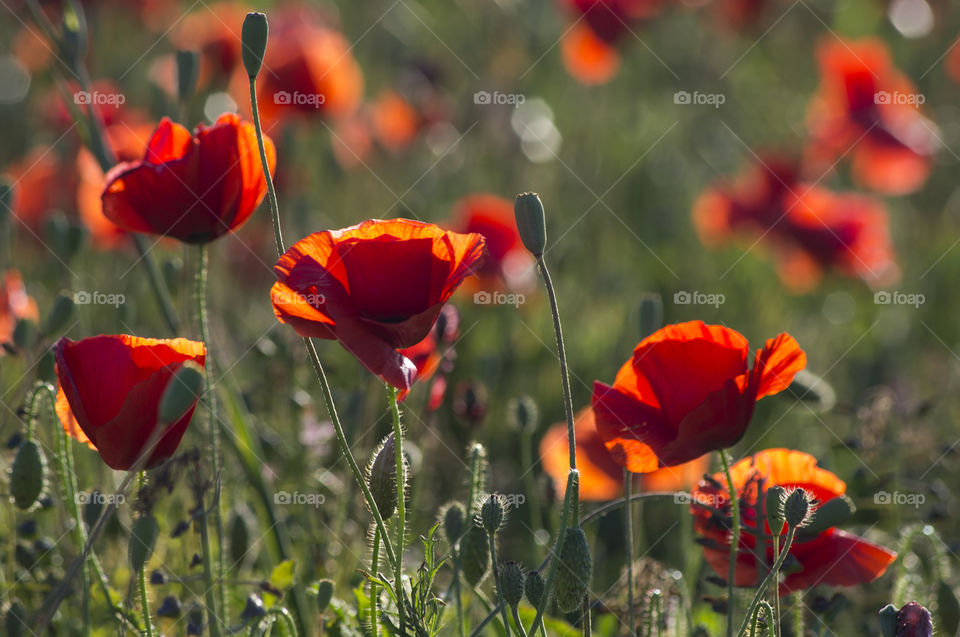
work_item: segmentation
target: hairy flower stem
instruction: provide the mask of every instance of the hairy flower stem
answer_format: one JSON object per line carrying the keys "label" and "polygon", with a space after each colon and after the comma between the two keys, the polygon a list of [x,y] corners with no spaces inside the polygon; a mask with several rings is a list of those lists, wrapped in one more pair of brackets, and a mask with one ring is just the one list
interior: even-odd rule
{"label": "hairy flower stem", "polygon": [[783,550],[775,562],[773,566],[759,586],[751,603],[748,608],[743,622],[738,633],[738,637],[743,637],[746,633],[750,619],[756,607],[760,602],[764,594],[769,583],[772,581],[776,582],[778,573],[792,546],[797,529],[797,527],[789,527]]}
{"label": "hairy flower stem", "polygon": [[[753,623],[750,637],[760,637],[760,630],[759,621],[761,608],[765,612],[768,620],[767,633],[767,637],[775,637],[776,632],[774,626],[774,618],[773,611],[769,603],[765,601],[761,601],[756,607],[753,614]],[[798,635],[797,637],[803,637]]]}
{"label": "hairy flower stem", "polygon": [[525,629],[524,628],[519,614],[518,607],[515,605],[511,607],[511,612],[516,630],[519,632],[520,637],[528,637]]}
{"label": "hairy flower stem", "polygon": [[627,504],[624,508],[624,540],[627,559],[627,587],[628,609],[628,637],[633,637],[636,632],[634,597],[634,582],[633,565],[634,559],[633,546],[634,542],[633,533],[633,508],[631,500],[632,492],[632,473],[624,467],[624,500]]}
{"label": "hairy flower stem", "polygon": [[[370,621],[371,637],[379,637],[378,615],[379,593],[379,588],[376,583],[370,582]],[[380,539],[379,531],[374,526],[373,533],[374,534],[371,562],[371,575],[377,578],[379,569]]]}
{"label": "hairy flower stem", "polygon": [[803,591],[796,591],[793,596],[794,598],[794,634],[799,637],[802,637],[805,633],[805,626],[804,605],[802,600],[803,596]]}
{"label": "hairy flower stem", "polygon": [[[217,617],[227,617],[226,598],[224,578],[223,528],[221,510],[221,497],[216,497],[213,506],[214,525],[217,538],[218,556],[216,562],[216,574],[214,575],[213,557],[208,526],[207,508],[201,504],[202,512],[200,521],[205,585],[205,594],[211,637],[219,637],[220,631]],[[221,473],[221,456],[219,432],[216,411],[216,397],[210,383],[210,378],[214,372],[211,359],[207,355],[205,367],[203,400],[208,406],[207,420],[214,479],[219,484]],[[204,243],[198,247],[198,260],[196,280],[196,305],[201,340],[210,351],[207,306],[208,249]]]}
{"label": "hairy flower stem", "polygon": [[397,399],[397,389],[387,385],[393,419],[393,427],[396,457],[397,509],[397,524],[398,528],[396,552],[396,561],[394,566],[399,628],[400,635],[405,634],[405,616],[403,600],[402,557],[406,521],[405,516],[405,498],[406,476],[405,461],[403,453],[403,436]]}
{"label": "hairy flower stem", "polygon": [[[142,563],[137,570],[138,585],[141,605],[141,609],[146,637],[153,637],[153,631],[150,617],[149,604],[146,586],[146,572],[145,563]],[[146,472],[142,470],[138,472],[138,489],[142,491],[146,482]]]}
{"label": "hairy flower stem", "polygon": [[510,637],[512,633],[508,617],[507,605],[503,596],[502,583],[499,570],[499,564],[497,559],[497,555],[495,537],[495,533],[487,531],[492,569],[494,576],[494,581],[496,589],[498,606],[499,606],[506,636]]}
{"label": "hairy flower stem", "polygon": [[[780,625],[781,617],[781,609],[779,595],[779,582],[775,578],[771,583],[771,593],[773,597],[773,607],[772,618],[774,637],[780,637],[781,631]],[[780,538],[779,533],[774,533],[772,538],[773,542],[773,554],[775,562],[779,558],[780,552],[779,542]],[[768,617],[772,616],[768,610]]]}
{"label": "hairy flower stem", "polygon": [[[351,451],[334,403],[332,393],[315,345],[312,339],[304,337],[303,340],[309,357],[315,369],[327,409],[333,423],[341,451],[346,458],[356,481],[360,487],[366,502],[373,516],[391,567],[396,567],[398,556],[394,551],[381,515],[361,470]],[[265,149],[260,122],[255,87],[255,81],[251,79],[251,106],[260,151],[261,167],[267,184],[278,258],[284,253],[284,248],[280,222],[279,209],[272,178],[267,165]]]}
{"label": "hairy flower stem", "polygon": [[740,519],[739,500],[729,467],[729,462],[725,451],[721,449],[719,453],[722,467],[725,475],[730,496],[732,525],[731,534],[730,560],[727,586],[728,590],[727,621],[727,637],[732,637],[733,633],[735,608],[735,575],[741,528]]}

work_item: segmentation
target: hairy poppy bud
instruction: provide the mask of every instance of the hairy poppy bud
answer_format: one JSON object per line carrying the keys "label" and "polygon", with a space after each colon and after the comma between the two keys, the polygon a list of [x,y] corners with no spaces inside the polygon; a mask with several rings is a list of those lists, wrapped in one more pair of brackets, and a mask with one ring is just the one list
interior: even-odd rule
{"label": "hairy poppy bud", "polygon": [[266,15],[258,12],[249,12],[243,22],[241,35],[242,49],[242,58],[249,77],[254,79],[258,74],[262,65],[268,38],[269,27]]}
{"label": "hairy poppy bud", "polygon": [[490,494],[482,504],[480,514],[480,522],[484,529],[490,534],[496,534],[499,530],[503,523],[505,515],[505,510],[502,497],[498,494]]}
{"label": "hairy poppy bud", "polygon": [[489,542],[486,532],[480,526],[472,525],[460,542],[460,555],[461,567],[465,580],[472,586],[476,586],[486,575],[490,561]]}
{"label": "hairy poppy bud", "polygon": [[556,574],[554,594],[554,600],[558,609],[563,612],[571,612],[579,608],[588,589],[592,571],[592,559],[584,531],[580,528],[568,528],[563,531],[564,535],[560,551],[558,568]]}
{"label": "hairy poppy bud", "polygon": [[132,567],[135,572],[139,572],[143,567],[152,554],[159,531],[158,523],[155,517],[151,515],[147,515],[138,518],[133,525],[128,547],[128,556]]}
{"label": "hairy poppy bud", "polygon": [[396,455],[396,450],[394,437],[391,433],[384,440],[374,455],[367,472],[367,481],[374,501],[381,516],[384,520],[388,519],[393,515],[397,508]]}
{"label": "hairy poppy bud", "polygon": [[198,75],[200,55],[195,51],[185,50],[176,50],[176,57],[178,97],[181,101],[186,102],[190,100],[194,93]]}
{"label": "hairy poppy bud", "polygon": [[21,444],[16,455],[10,471],[10,492],[18,509],[26,510],[33,506],[37,501],[44,488],[46,472],[46,459],[40,447],[31,439]]}
{"label": "hairy poppy bud", "polygon": [[544,209],[539,196],[535,193],[518,194],[515,200],[515,214],[518,231],[524,245],[534,256],[539,258],[544,252],[546,241],[546,235]]}
{"label": "hairy poppy bud", "polygon": [[182,611],[182,604],[177,596],[169,595],[163,599],[159,608],[157,609],[156,613],[157,617],[175,618],[179,617]]}
{"label": "hairy poppy bud", "polygon": [[765,502],[767,521],[773,534],[778,535],[783,531],[784,519],[783,509],[786,492],[782,486],[778,485],[772,485],[766,492]]}
{"label": "hairy poppy bud", "polygon": [[507,604],[511,606],[517,606],[523,597],[524,591],[525,575],[523,567],[518,563],[514,561],[509,561],[499,566],[499,576],[503,597]]}
{"label": "hairy poppy bud", "polygon": [[60,293],[54,300],[50,311],[46,318],[43,329],[44,336],[51,336],[65,328],[74,314],[75,306],[73,299],[64,293]]}
{"label": "hairy poppy bud", "polygon": [[16,321],[12,337],[13,342],[17,349],[21,351],[30,350],[36,343],[38,339],[38,332],[36,324],[30,319],[26,318],[22,318]]}
{"label": "hairy poppy bud", "polygon": [[458,502],[451,502],[441,509],[440,517],[442,522],[442,529],[444,536],[448,543],[452,546],[458,541],[463,533],[466,515],[465,510],[462,504]]}
{"label": "hairy poppy bud", "polygon": [[334,590],[334,584],[332,580],[328,579],[323,579],[317,582],[317,600],[318,610],[321,614],[324,612],[331,602]]}
{"label": "hairy poppy bud", "polygon": [[68,60],[82,60],[85,55],[87,47],[87,29],[84,15],[79,10],[79,4],[64,3],[61,29],[62,35],[60,43],[63,57]]}
{"label": "hairy poppy bud", "polygon": [[809,496],[805,490],[801,488],[797,488],[788,494],[784,502],[783,510],[786,523],[791,528],[795,528],[803,526],[809,521],[810,505],[810,500]]}
{"label": "hairy poppy bud", "polygon": [[164,390],[158,409],[158,419],[161,424],[173,423],[177,421],[193,408],[203,390],[204,377],[202,368],[191,360],[183,362]]}
{"label": "hairy poppy bud", "polygon": [[545,591],[545,583],[543,578],[539,571],[531,571],[525,575],[524,592],[527,599],[534,607],[539,607]]}
{"label": "hairy poppy bud", "polygon": [[508,419],[509,424],[514,427],[517,431],[532,431],[536,429],[538,418],[538,411],[536,403],[533,398],[527,395],[521,395],[510,400],[507,407]]}
{"label": "hairy poppy bud", "polygon": [[931,616],[928,610],[920,604],[914,601],[906,604],[896,613],[896,628],[895,637],[932,637],[933,633]]}

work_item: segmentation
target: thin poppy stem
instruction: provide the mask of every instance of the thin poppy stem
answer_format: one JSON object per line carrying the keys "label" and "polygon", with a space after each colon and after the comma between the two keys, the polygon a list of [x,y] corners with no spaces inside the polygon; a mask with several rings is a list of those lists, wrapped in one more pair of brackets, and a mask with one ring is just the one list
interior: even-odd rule
{"label": "thin poppy stem", "polygon": [[802,600],[803,596],[802,590],[798,590],[793,594],[794,602],[794,635],[801,636],[805,634],[805,624],[804,605]]}
{"label": "thin poppy stem", "polygon": [[491,562],[496,590],[498,606],[499,606],[506,636],[511,637],[511,629],[508,617],[507,606],[503,594],[502,583],[499,570],[499,565],[497,557],[495,534],[489,531],[487,532]]}
{"label": "thin poppy stem", "polygon": [[760,637],[759,632],[760,629],[759,622],[761,608],[765,612],[768,620],[767,633],[768,637],[775,637],[776,633],[774,627],[774,618],[773,611],[769,603],[765,601],[761,601],[757,606],[753,614],[753,623],[750,637]]}
{"label": "thin poppy stem", "polygon": [[[146,586],[146,573],[145,564],[140,564],[137,570],[137,574],[142,614],[146,637],[153,637],[153,631],[150,616],[149,603]],[[142,491],[146,482],[146,475],[144,470],[138,471],[138,488]]]}
{"label": "thin poppy stem", "polygon": [[522,623],[518,610],[518,605],[511,605],[511,612],[516,630],[518,631],[521,637],[527,637],[527,634]]}
{"label": "thin poppy stem", "polygon": [[252,76],[249,80],[249,86],[252,115],[257,138],[261,164],[266,179],[269,201],[273,219],[274,236],[277,250],[279,257],[285,252],[279,215],[279,207],[274,184],[269,172],[262,132],[256,92],[256,78]]}
{"label": "thin poppy stem", "polygon": [[388,385],[387,387],[393,420],[393,427],[396,457],[397,509],[397,521],[398,529],[396,551],[396,561],[394,565],[399,629],[400,635],[405,634],[405,616],[403,600],[402,559],[406,519],[405,515],[406,475],[405,459],[403,453],[403,435],[397,399],[397,390],[393,387]]}
{"label": "thin poppy stem", "polygon": [[741,527],[740,521],[739,498],[730,472],[728,459],[725,452],[722,448],[719,452],[721,463],[726,479],[731,502],[731,512],[732,522],[731,537],[730,560],[728,576],[727,636],[732,637],[735,608],[735,576]]}
{"label": "thin poppy stem", "polygon": [[[771,584],[773,595],[773,627],[774,637],[780,637],[781,630],[780,626],[781,614],[781,610],[777,580],[774,580]],[[773,534],[773,553],[775,562],[779,558],[780,552],[779,542],[780,538],[779,534]]]}
{"label": "thin poppy stem", "polygon": [[783,563],[788,555],[793,543],[797,527],[789,527],[783,550],[771,569],[759,586],[751,603],[748,608],[743,622],[738,633],[738,637],[743,637],[746,633],[750,619],[757,605],[761,600],[769,583],[776,580],[777,575]]}
{"label": "thin poppy stem", "polygon": [[634,582],[633,565],[634,559],[633,546],[634,542],[633,535],[633,508],[631,500],[632,494],[632,474],[625,466],[624,471],[624,500],[627,504],[624,508],[624,538],[627,561],[627,579],[628,617],[628,637],[632,637],[636,632],[634,597]]}
{"label": "thin poppy stem", "polygon": [[[571,470],[568,476],[562,512],[561,523],[551,555],[547,557],[559,556],[566,529],[570,521],[571,503],[578,491],[579,481],[579,471]],[[536,637],[537,630],[543,626],[543,616],[552,597],[555,580],[559,564],[559,559],[552,559],[546,580],[543,595],[537,606],[537,612],[528,637]],[[545,632],[543,637],[547,637]]]}
{"label": "thin poppy stem", "polygon": [[[221,510],[221,498],[217,497],[213,505],[213,519],[217,540],[216,574],[214,575],[212,548],[207,528],[208,522],[207,508],[203,507],[200,523],[202,531],[204,570],[208,611],[210,618],[211,635],[215,637],[219,636],[219,627],[216,623],[216,616],[226,617],[228,613],[224,580],[223,528]],[[207,418],[208,432],[211,449],[213,471],[215,482],[220,483],[222,461],[215,392],[211,385],[211,376],[215,373],[212,357],[207,354],[205,366],[203,400],[207,406]],[[196,279],[196,303],[200,334],[200,338],[209,353],[210,348],[207,306],[208,254],[207,244],[200,244],[198,248],[198,259]],[[210,602],[218,602],[217,606]]]}
{"label": "thin poppy stem", "polygon": [[[372,637],[379,637],[378,615],[379,595],[379,588],[377,584],[371,581],[370,586],[370,624]],[[375,576],[379,573],[380,536],[378,529],[374,526],[373,533],[374,535],[371,562],[371,573]]]}
{"label": "thin poppy stem", "polygon": [[582,622],[582,631],[583,637],[591,637],[592,633],[591,615],[591,611],[589,599],[589,594],[585,594],[583,598],[581,624]]}
{"label": "thin poppy stem", "polygon": [[[315,369],[327,408],[334,426],[340,448],[347,460],[355,479],[359,485],[375,521],[391,566],[396,566],[398,558],[394,550],[381,515],[361,470],[351,451],[334,403],[332,393],[315,345],[312,339],[304,337],[303,340],[310,359]],[[260,153],[261,167],[267,184],[272,215],[278,257],[284,253],[284,248],[280,223],[279,209],[272,178],[268,169],[255,92],[255,80],[251,80],[251,104]]]}

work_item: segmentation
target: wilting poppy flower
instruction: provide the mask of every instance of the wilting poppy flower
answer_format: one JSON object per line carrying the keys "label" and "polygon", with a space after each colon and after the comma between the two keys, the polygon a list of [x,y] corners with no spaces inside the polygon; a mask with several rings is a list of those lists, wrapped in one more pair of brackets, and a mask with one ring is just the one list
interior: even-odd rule
{"label": "wilting poppy flower", "polygon": [[[164,118],[150,139],[143,160],[118,164],[106,176],[107,185],[102,195],[103,211],[106,217],[125,230],[170,236],[187,243],[205,243],[237,228],[245,222],[262,200],[266,192],[266,183],[262,173],[254,126],[231,114],[223,114],[211,127],[199,126],[193,135],[185,128]],[[272,173],[275,163],[275,152],[271,140],[264,138],[268,161]]]}
{"label": "wilting poppy flower", "polygon": [[536,283],[535,261],[523,245],[517,229],[512,202],[492,194],[478,193],[460,199],[454,206],[453,218],[449,227],[458,232],[479,234],[484,237],[487,249],[487,257],[477,272],[479,276],[477,283],[480,289],[499,289],[505,286],[512,290],[528,290]]}
{"label": "wilting poppy flower", "polygon": [[873,286],[887,285],[899,277],[890,237],[888,216],[882,203],[870,197],[852,193],[838,193],[801,181],[798,166],[790,160],[768,156],[751,166],[731,183],[718,183],[702,193],[693,206],[693,220],[701,241],[708,245],[722,243],[736,233],[752,241],[762,239],[773,247],[781,279],[795,292],[808,291],[818,283],[826,269],[832,269],[849,276],[858,276]]}
{"label": "wilting poppy flower", "polygon": [[[0,284],[0,344],[10,342],[17,323],[20,319],[38,320],[38,310],[35,302],[27,293],[19,272],[15,270],[7,270]],[[0,358],[4,355],[4,348],[0,347]]]}
{"label": "wilting poppy flower", "polygon": [[753,368],[749,368],[749,344],[743,336],[730,328],[694,321],[667,326],[655,332],[637,345],[631,358],[620,368],[613,386],[595,381],[592,401],[598,433],[617,462],[636,473],[644,473],[690,461],[712,451],[732,446],[742,438],[751,419],[756,401],[765,396],[778,393],[788,386],[796,373],[805,367],[806,357],[794,339],[785,333],[767,341],[754,357]]}
{"label": "wilting poppy flower", "polygon": [[850,153],[854,178],[860,183],[884,194],[902,194],[912,192],[921,186],[929,174],[937,142],[936,127],[918,110],[923,98],[909,79],[894,67],[887,46],[880,40],[839,41],[832,38],[823,42],[817,49],[821,78],[819,89],[809,104],[807,118],[812,139],[807,157],[827,169],[839,158]]}
{"label": "wilting poppy flower", "polygon": [[[763,509],[767,490],[774,485],[790,488],[803,488],[816,499],[815,508],[845,494],[846,484],[832,473],[819,467],[815,458],[803,452],[785,449],[769,449],[741,460],[731,468],[731,475],[737,491],[744,530],[741,534],[735,576],[736,586],[757,586],[773,563],[772,539],[766,539],[758,548],[758,533],[764,532],[768,538],[771,532]],[[796,537],[783,571],[784,577],[780,586],[781,595],[822,584],[836,586],[850,586],[872,581],[883,574],[896,557],[895,553],[834,527],[804,534],[802,526]],[[706,560],[717,574],[727,578],[730,555],[730,497],[723,474],[715,474],[712,479],[702,481],[691,495],[695,529],[702,535]],[[758,559],[766,559],[766,567],[758,574]]]}
{"label": "wilting poppy flower", "polygon": [[[617,498],[623,494],[623,466],[616,461],[597,432],[594,413],[590,406],[577,412],[574,423],[577,454],[577,467],[580,473],[580,499],[586,501],[603,501]],[[555,486],[554,492],[560,497],[564,495],[569,468],[569,451],[567,426],[564,421],[551,426],[541,440],[539,448],[540,458],[544,471],[552,480]],[[692,488],[709,468],[709,457],[705,456],[677,466],[664,468],[644,475],[633,474],[637,488],[646,491],[668,491]]]}
{"label": "wilting poppy flower", "polygon": [[[105,463],[113,469],[129,470],[146,447],[158,426],[158,408],[165,389],[182,364],[190,359],[203,367],[207,348],[201,343],[181,338],[168,340],[143,338],[126,335],[105,335],[74,341],[64,338],[58,342],[55,350],[57,375],[62,396],[58,401],[58,414],[66,431],[96,448]],[[174,454],[193,415],[195,404],[176,422],[167,424],[146,464],[147,468],[154,467]],[[78,436],[77,427],[85,436]]]}
{"label": "wilting poppy flower", "polygon": [[345,229],[315,233],[295,243],[274,266],[278,281],[270,291],[274,310],[279,321],[289,324],[302,336],[337,340],[370,371],[406,394],[414,382],[417,372],[416,364],[397,350],[416,345],[428,335],[444,304],[462,281],[479,267],[484,251],[484,239],[478,234],[461,234],[445,231],[432,224],[402,219],[385,221],[371,220]]}

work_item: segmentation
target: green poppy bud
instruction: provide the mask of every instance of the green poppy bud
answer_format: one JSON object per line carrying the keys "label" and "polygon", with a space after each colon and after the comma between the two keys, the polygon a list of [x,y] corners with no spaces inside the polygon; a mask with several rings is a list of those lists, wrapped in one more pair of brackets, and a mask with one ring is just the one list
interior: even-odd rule
{"label": "green poppy bud", "polygon": [[185,50],[176,50],[176,57],[178,97],[181,101],[186,102],[190,100],[194,93],[198,75],[200,55],[195,51]]}
{"label": "green poppy bud", "polygon": [[810,498],[806,491],[801,488],[797,488],[787,495],[783,508],[785,520],[789,528],[795,528],[803,526],[809,521],[810,505]]}
{"label": "green poppy bud", "polygon": [[537,193],[524,193],[517,195],[515,202],[515,214],[518,231],[524,245],[536,258],[542,256],[545,248],[546,238],[545,218],[543,205]]}
{"label": "green poppy bud", "polygon": [[153,552],[159,532],[158,522],[154,516],[146,515],[136,519],[133,525],[128,546],[128,555],[133,571],[138,572],[142,569]]}
{"label": "green poppy bud", "polygon": [[554,600],[558,609],[562,612],[571,612],[580,607],[587,592],[592,572],[592,559],[584,531],[580,528],[568,528],[563,531],[564,535],[561,547],[555,582]]}
{"label": "green poppy bud", "polygon": [[266,15],[258,12],[249,12],[244,20],[241,33],[242,51],[242,57],[244,65],[250,78],[255,78],[261,69],[267,44],[269,28]]}
{"label": "green poppy bud", "polygon": [[524,592],[527,599],[534,607],[539,607],[545,591],[545,583],[543,578],[539,571],[531,571],[525,575]]}
{"label": "green poppy bud", "polygon": [[31,508],[38,500],[44,488],[46,472],[46,459],[39,445],[31,440],[22,443],[19,447],[10,471],[10,491],[17,509],[26,510]]}
{"label": "green poppy bud", "polygon": [[511,606],[517,606],[521,600],[524,593],[525,575],[523,567],[515,561],[511,561],[499,566],[499,577],[502,590],[503,599]]}
{"label": "green poppy bud", "polygon": [[464,530],[466,518],[465,510],[462,504],[458,502],[451,502],[444,507],[441,511],[442,531],[447,542],[452,546],[459,540]]}
{"label": "green poppy bud", "polygon": [[390,434],[385,438],[376,452],[367,470],[367,483],[382,519],[389,519],[395,512],[397,508],[396,451],[394,436]]}
{"label": "green poppy bud", "polygon": [[318,610],[321,614],[326,610],[332,600],[334,589],[334,584],[332,580],[328,579],[322,579],[317,584],[317,600]]}
{"label": "green poppy bud", "polygon": [[487,534],[481,527],[472,524],[460,543],[460,553],[461,569],[465,579],[469,585],[476,586],[486,574],[490,563],[489,542]]}
{"label": "green poppy bud", "polygon": [[491,494],[486,498],[481,507],[480,516],[480,521],[485,530],[490,534],[496,534],[502,526],[505,516],[505,510],[502,497],[498,494]]}

